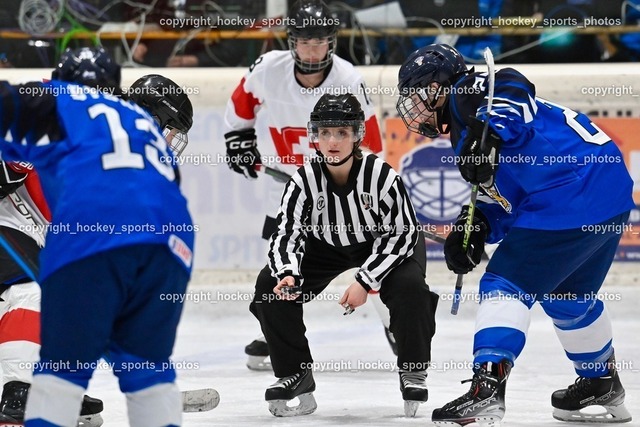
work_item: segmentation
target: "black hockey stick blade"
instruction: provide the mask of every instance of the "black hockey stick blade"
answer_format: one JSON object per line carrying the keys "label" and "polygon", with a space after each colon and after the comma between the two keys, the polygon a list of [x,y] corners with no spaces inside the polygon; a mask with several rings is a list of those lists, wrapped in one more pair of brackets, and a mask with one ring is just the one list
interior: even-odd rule
{"label": "black hockey stick blade", "polygon": [[218,406],[220,399],[219,393],[215,389],[209,388],[203,388],[205,389],[187,390],[182,392],[183,412],[203,412],[212,410]]}

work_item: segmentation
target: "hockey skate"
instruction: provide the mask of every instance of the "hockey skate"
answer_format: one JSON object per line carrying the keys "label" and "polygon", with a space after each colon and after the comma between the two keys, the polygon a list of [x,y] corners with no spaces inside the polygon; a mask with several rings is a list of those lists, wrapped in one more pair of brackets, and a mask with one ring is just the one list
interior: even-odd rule
{"label": "hockey skate", "polygon": [[405,417],[415,417],[420,404],[426,402],[428,399],[428,392],[426,384],[426,379],[427,375],[426,371],[408,371],[400,370],[399,374],[400,380],[400,388],[404,402]]}
{"label": "hockey skate", "polygon": [[[269,404],[269,410],[274,416],[281,417],[285,417],[311,414],[316,410],[317,406],[313,393],[315,390],[315,384],[311,370],[304,370],[294,375],[282,378],[268,388],[265,393],[265,399]],[[297,397],[300,403],[296,406],[288,406],[287,403]]]}
{"label": "hockey skate", "polygon": [[78,421],[78,427],[99,427],[103,424],[103,420],[100,414],[104,408],[103,402],[99,399],[95,398],[85,395],[82,403],[80,415]]}
{"label": "hockey skate", "polygon": [[[0,407],[0,425],[12,425],[19,426],[23,425],[25,412],[25,408],[30,384],[24,382],[12,381],[4,385]],[[80,414],[77,425],[84,427],[98,427],[103,424],[103,420],[100,414],[103,410],[103,401],[85,395],[83,401]]]}
{"label": "hockey skate", "polygon": [[269,356],[268,346],[264,337],[260,337],[245,347],[245,352],[248,356],[247,366],[250,370],[263,371],[271,371],[272,367],[270,362],[266,360]]}
{"label": "hockey skate", "polygon": [[572,422],[607,423],[622,423],[631,421],[632,417],[624,405],[625,391],[620,381],[613,356],[609,359],[610,373],[606,376],[594,378],[578,377],[574,384],[568,386],[568,388],[555,391],[552,395],[553,417],[558,420]]}
{"label": "hockey skate", "polygon": [[469,391],[460,397],[433,411],[432,418],[433,423],[438,426],[464,426],[474,422],[483,427],[499,427],[505,412],[505,393],[506,383],[512,365],[507,359],[497,363],[489,362],[482,364],[471,380],[466,380],[462,382],[472,381]]}

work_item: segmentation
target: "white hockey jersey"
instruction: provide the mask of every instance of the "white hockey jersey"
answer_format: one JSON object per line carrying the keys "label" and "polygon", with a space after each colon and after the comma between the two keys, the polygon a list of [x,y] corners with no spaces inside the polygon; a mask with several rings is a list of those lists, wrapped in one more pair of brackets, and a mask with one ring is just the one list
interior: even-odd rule
{"label": "white hockey jersey", "polygon": [[[373,105],[366,93],[366,88],[362,76],[350,63],[335,55],[331,69],[323,82],[317,88],[306,88],[300,85],[294,75],[294,61],[290,51],[271,51],[259,57],[251,67],[234,91],[227,105],[224,120],[224,133],[247,128],[255,128],[257,135],[262,164],[285,172],[291,175],[309,159],[315,156],[315,150],[307,138],[307,125],[310,114],[320,97],[325,93],[336,94],[352,93],[358,98],[365,115],[365,135],[362,146],[374,153],[380,152],[382,148],[380,132]],[[271,192],[269,214],[274,217],[280,200],[283,184],[277,182]]]}

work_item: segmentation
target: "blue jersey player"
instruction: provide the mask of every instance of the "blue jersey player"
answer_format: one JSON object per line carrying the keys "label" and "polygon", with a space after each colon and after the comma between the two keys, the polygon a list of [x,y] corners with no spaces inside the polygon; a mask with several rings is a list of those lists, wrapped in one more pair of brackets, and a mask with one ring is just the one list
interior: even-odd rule
{"label": "blue jersey player", "polygon": [[[185,293],[192,266],[193,228],[186,201],[178,187],[172,153],[167,142],[184,142],[192,121],[192,107],[186,95],[176,84],[160,76],[145,76],[131,86],[130,95],[139,105],[101,91],[68,82],[93,73],[110,76],[114,82],[119,78],[120,67],[104,67],[98,62],[81,60],[70,63],[53,81],[13,86],[0,81],[0,148],[3,160],[23,160],[31,162],[39,172],[45,196],[52,213],[52,220],[40,258],[39,280],[42,290],[41,360],[35,370],[25,416],[27,426],[75,426],[83,394],[99,359],[104,356],[112,365],[121,389],[127,396],[130,425],[176,426],[181,424],[182,399],[175,383],[176,374],[169,360],[182,307],[172,295]],[[79,56],[85,59],[92,55],[86,51]]]}
{"label": "blue jersey player", "polygon": [[[614,257],[625,223],[634,204],[632,198],[632,182],[620,152],[613,141],[584,115],[536,96],[534,85],[515,69],[507,68],[495,72],[495,92],[491,112],[487,115],[488,75],[468,70],[459,52],[446,45],[429,45],[412,53],[400,68],[398,111],[408,129],[429,137],[449,132],[461,174],[468,181],[481,186],[467,253],[463,249],[463,227],[468,217],[468,207],[464,206],[453,231],[445,242],[445,257],[449,269],[459,274],[468,273],[480,260],[484,244],[501,242],[480,281],[480,302],[474,339],[474,373],[470,391],[433,412],[432,419],[438,425],[464,425],[474,422],[501,421],[505,411],[504,394],[509,373],[525,342],[531,307],[537,301],[553,321],[557,335],[578,376],[574,384],[553,393],[551,400],[555,418],[565,421],[623,422],[632,420],[624,405],[624,393],[615,365],[611,323],[602,301],[596,297]],[[606,411],[598,414],[581,410],[590,405],[599,405]],[[488,119],[488,134],[482,145],[483,124]]]}

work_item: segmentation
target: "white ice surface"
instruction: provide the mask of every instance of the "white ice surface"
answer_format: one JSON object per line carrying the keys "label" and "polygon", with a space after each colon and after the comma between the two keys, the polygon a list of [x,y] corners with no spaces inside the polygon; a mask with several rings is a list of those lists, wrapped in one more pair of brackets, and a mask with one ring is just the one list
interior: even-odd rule
{"label": "white ice surface", "polygon": [[[420,406],[415,419],[404,418],[397,373],[385,368],[394,364],[394,357],[385,339],[381,323],[372,304],[368,303],[350,316],[344,316],[336,301],[350,282],[350,277],[341,277],[325,291],[325,298],[305,305],[305,317],[312,353],[317,364],[332,362],[331,369],[315,371],[317,411],[309,416],[290,418],[275,418],[268,412],[264,397],[265,388],[275,380],[271,372],[250,372],[245,366],[244,346],[259,335],[259,325],[247,309],[253,286],[253,273],[199,275],[191,286],[180,326],[173,359],[178,366],[178,382],[181,390],[212,387],[222,395],[220,405],[210,412],[183,414],[183,426],[345,426],[433,425],[430,420],[432,410],[468,391],[469,384],[459,382],[472,376],[469,367],[477,304],[470,301],[462,302],[458,316],[449,314],[455,277],[437,262],[429,265],[428,284],[442,296],[437,313],[437,330],[432,347],[432,361],[435,366],[428,372],[429,401]],[[502,426],[568,426],[551,417],[550,395],[554,390],[565,387],[574,381],[575,374],[556,337],[551,322],[537,305],[532,311],[527,345],[516,363],[507,386],[507,411]],[[627,393],[626,406],[635,418],[624,426],[640,426],[640,265],[624,264],[615,267],[602,288],[603,295],[611,300],[607,304],[613,323],[615,348],[622,381]],[[118,389],[115,377],[108,371],[99,369],[90,383],[89,394],[104,400],[105,408],[103,415],[106,427],[127,426],[125,399]],[[464,296],[473,297],[479,274],[471,274],[465,280]]]}

